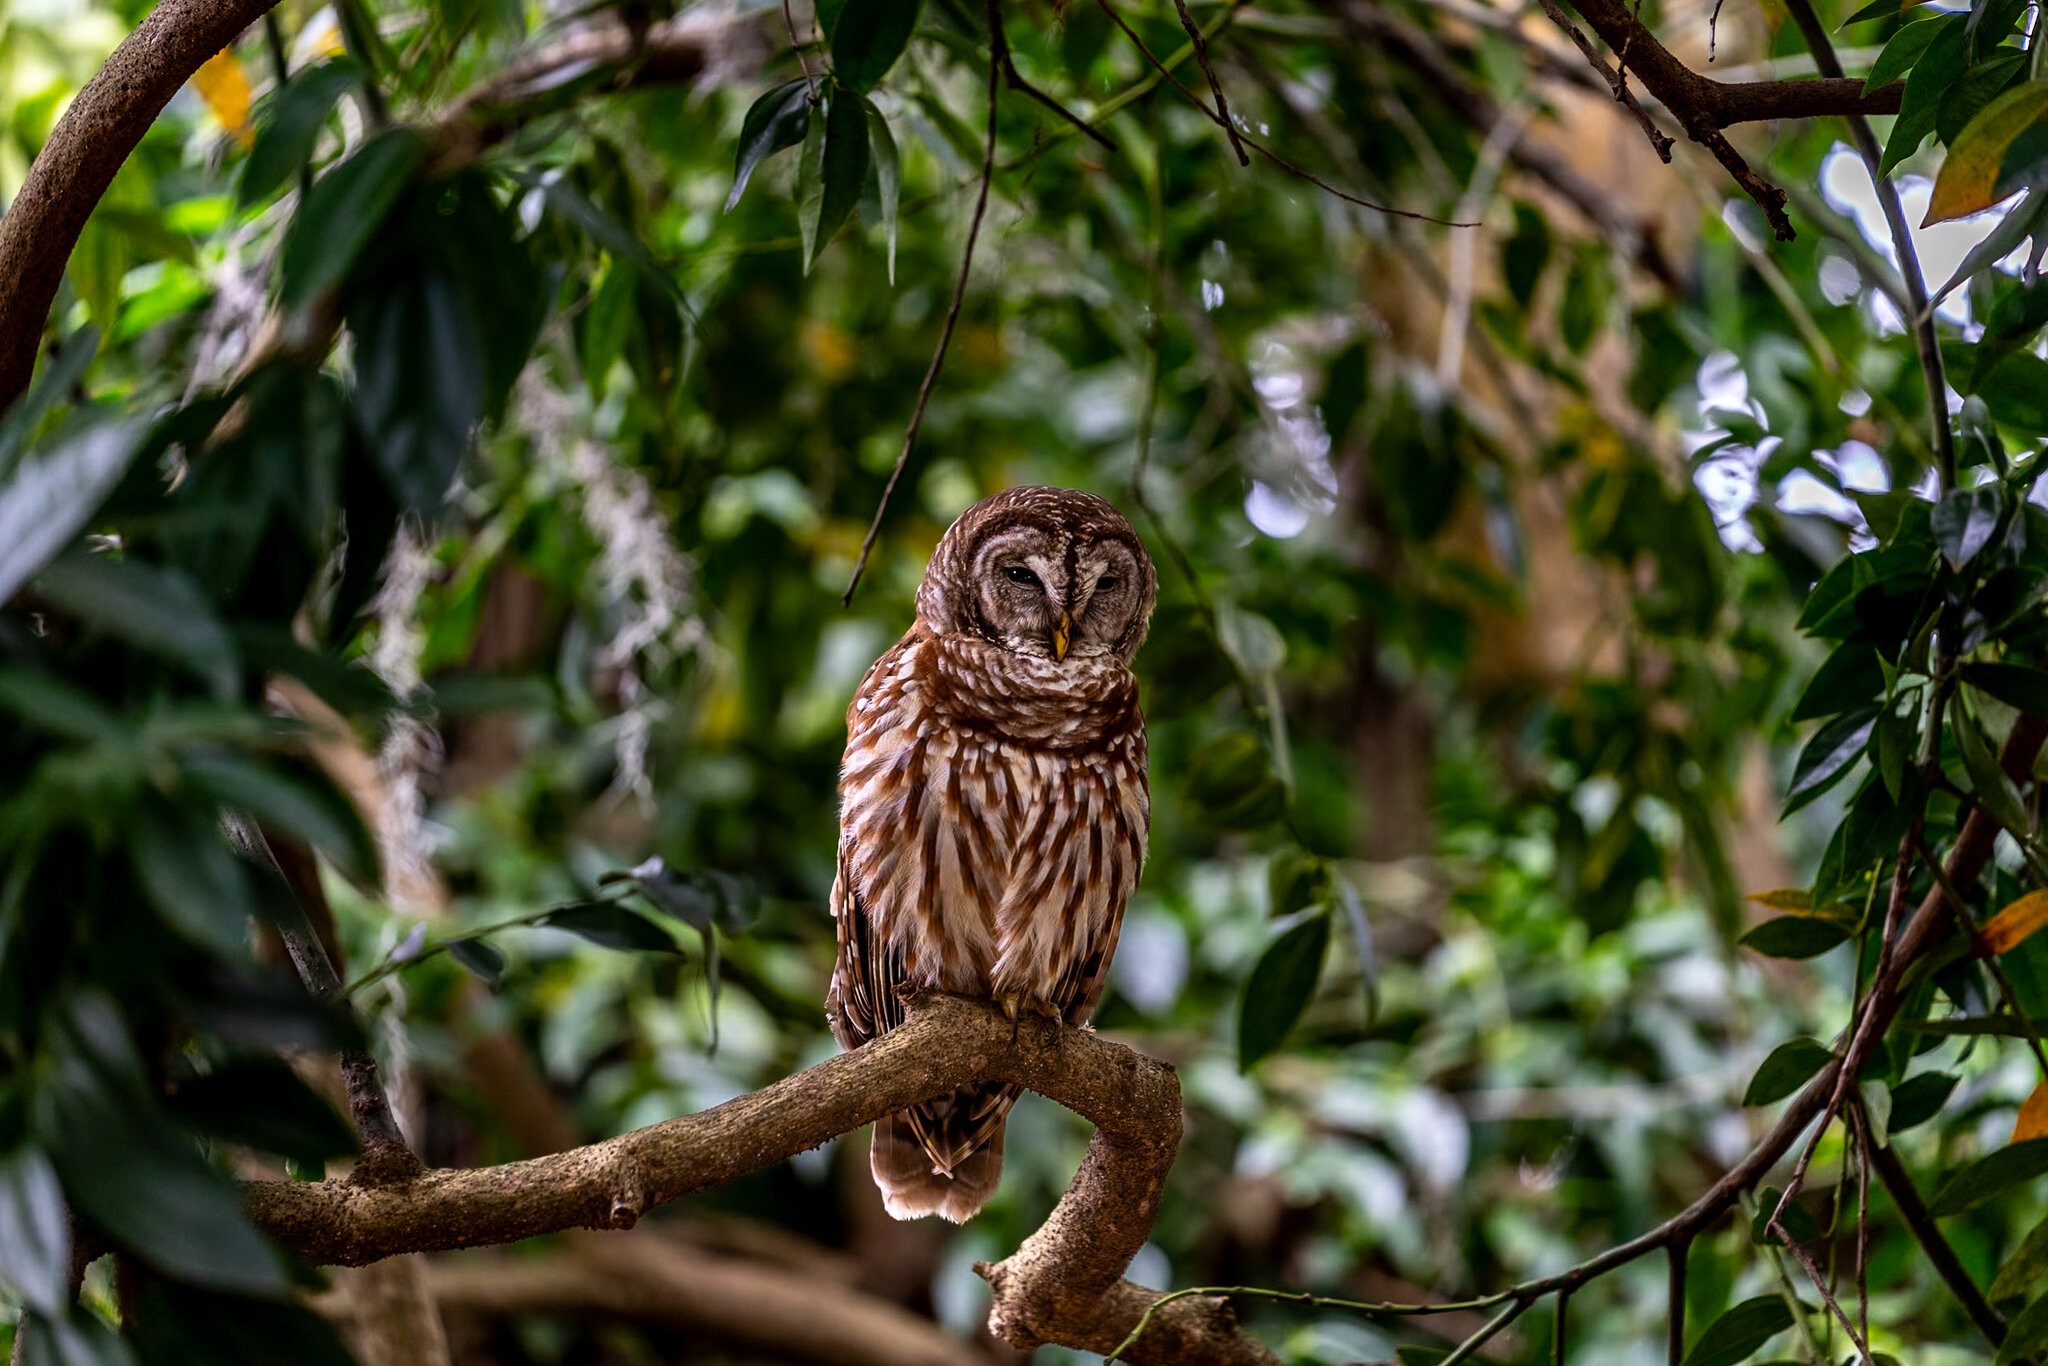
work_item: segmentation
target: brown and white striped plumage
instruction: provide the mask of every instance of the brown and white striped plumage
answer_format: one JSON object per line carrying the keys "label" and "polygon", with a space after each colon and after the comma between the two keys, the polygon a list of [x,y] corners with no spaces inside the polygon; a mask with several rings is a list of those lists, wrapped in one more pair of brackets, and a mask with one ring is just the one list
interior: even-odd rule
{"label": "brown and white striped plumage", "polygon": [[[850,1049],[903,1022],[905,993],[927,988],[995,999],[1008,1008],[1085,1024],[1102,994],[1126,903],[1142,869],[1149,820],[1143,723],[1130,662],[1145,635],[1157,584],[1149,557],[1128,523],[1108,502],[1079,491],[1020,486],[968,508],[942,538],[919,587],[916,624],[868,672],[849,707],[837,876],[832,897],[839,949],[826,1009],[837,1039]],[[890,1214],[902,1219],[935,1213],[961,1223],[994,1191],[1001,1170],[1003,1125],[1018,1088],[996,1083],[964,1088],[876,1123],[870,1163]]]}

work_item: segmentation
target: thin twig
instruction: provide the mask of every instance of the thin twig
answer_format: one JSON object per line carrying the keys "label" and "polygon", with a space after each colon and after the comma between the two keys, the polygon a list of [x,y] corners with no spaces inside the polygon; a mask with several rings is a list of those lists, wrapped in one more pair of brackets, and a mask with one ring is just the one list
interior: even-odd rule
{"label": "thin twig", "polygon": [[[238,817],[234,823],[237,838],[274,879],[280,894],[270,899],[273,918],[280,938],[302,982],[314,999],[353,1015],[333,960],[314,928],[306,905],[320,894],[317,867],[309,850],[288,841],[272,841],[254,822]],[[425,1167],[403,1138],[374,1058],[365,1050],[344,1047],[337,1054],[351,1113],[364,1149],[350,1180],[367,1187],[402,1183],[421,1175]]]}
{"label": "thin twig", "polygon": [[992,50],[1001,64],[1006,83],[1013,89],[1038,102],[1060,117],[1075,131],[1087,136],[1110,152],[1118,152],[1118,146],[1108,135],[1071,110],[1051,95],[1023,77],[1018,70],[999,13],[991,18],[991,32]]}
{"label": "thin twig", "polygon": [[1995,1348],[2004,1342],[2008,1325],[1977,1286],[1927,1208],[1894,1149],[1874,1146],[1870,1154],[1871,1164],[1901,1217],[1901,1221],[1921,1246],[1927,1258],[1967,1316]]}
{"label": "thin twig", "polygon": [[1657,127],[1627,84],[1620,69],[1609,65],[1582,30],[1578,28],[1555,0],[1538,0],[1548,17],[1571,38],[1588,64],[1605,79],[1616,101],[1625,105],[1635,117],[1660,159],[1667,164],[1672,160],[1673,139]]}
{"label": "thin twig", "polygon": [[1208,53],[1207,42],[1193,17],[1185,0],[1175,0],[1178,17],[1192,45],[1197,60],[1208,82],[1215,100],[1219,121],[1232,145],[1241,166],[1249,166],[1250,160],[1238,131],[1230,115],[1226,96]]}
{"label": "thin twig", "polygon": [[797,60],[807,87],[807,98],[812,105],[818,103],[817,82],[804,51],[804,46],[798,34],[792,12],[790,0],[782,0],[781,8],[792,51]]}
{"label": "thin twig", "polygon": [[[1860,113],[1850,113],[1847,122],[1860,157],[1865,162],[1892,238],[1910,307],[1908,316],[1929,397],[1937,469],[1945,489],[1955,486],[1955,455],[1947,405],[1947,389],[1935,321],[1929,307],[1925,277],[1896,186],[1881,173],[1882,151],[1867,118]],[[1840,78],[1844,73],[1827,31],[1808,0],[1787,0],[1787,7],[1824,77]]]}
{"label": "thin twig", "polygon": [[[992,50],[987,79],[987,123],[984,157],[976,202],[951,300],[933,356],[920,386],[900,451],[863,540],[852,574],[842,596],[842,606],[849,606],[865,569],[890,502],[910,459],[926,409],[947,355],[967,291],[975,251],[986,210],[993,177],[1002,64],[999,54]],[[999,0],[986,0],[993,44],[1002,44]]]}
{"label": "thin twig", "polygon": [[1825,1306],[1843,1327],[1866,1366],[1874,1366],[1874,1361],[1866,1337],[1859,1332],[1839,1303],[1818,1267],[1806,1252],[1774,1218],[1769,1227],[1769,1232],[1778,1238],[1803,1268],[1819,1293]]}
{"label": "thin twig", "polygon": [[1452,227],[1466,228],[1478,226],[1475,222],[1450,221],[1428,214],[1397,208],[1361,198],[1336,187],[1252,138],[1238,134],[1229,121],[1178,80],[1107,0],[1098,0],[1099,7],[1137,48],[1149,63],[1170,81],[1183,97],[1210,120],[1231,133],[1233,143],[1249,148],[1287,174],[1313,185],[1336,198],[1380,213]]}

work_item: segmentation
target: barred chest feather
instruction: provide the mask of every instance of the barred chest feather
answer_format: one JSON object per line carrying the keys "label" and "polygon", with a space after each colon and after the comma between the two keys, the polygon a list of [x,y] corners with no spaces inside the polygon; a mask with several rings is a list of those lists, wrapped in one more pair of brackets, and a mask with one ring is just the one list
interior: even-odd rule
{"label": "barred chest feather", "polygon": [[972,995],[1014,995],[1055,1006],[1074,1024],[1087,1020],[1101,992],[1123,909],[1142,869],[1148,823],[1144,736],[1134,677],[1115,658],[1070,658],[1064,663],[1021,657],[972,639],[914,630],[875,664],[849,711],[849,743],[842,778],[842,873],[865,908],[875,934],[900,960],[905,981]]}

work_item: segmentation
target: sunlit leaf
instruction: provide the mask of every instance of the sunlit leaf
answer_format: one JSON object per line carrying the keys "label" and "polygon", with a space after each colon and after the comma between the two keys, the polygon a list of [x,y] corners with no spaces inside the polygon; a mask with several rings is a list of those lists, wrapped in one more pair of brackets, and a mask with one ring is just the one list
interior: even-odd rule
{"label": "sunlit leaf", "polygon": [[1975,939],[1975,950],[1984,955],[2005,953],[2048,924],[2048,890],[2033,890],[2002,908],[1981,925]]}
{"label": "sunlit leaf", "polygon": [[2048,156],[2048,82],[2032,82],[1998,96],[1983,107],[1952,142],[1937,176],[1922,227],[1984,210],[2026,185]]}
{"label": "sunlit leaf", "polygon": [[231,48],[226,48],[207,59],[192,76],[192,84],[209,110],[231,136],[246,150],[253,140],[249,122],[252,94],[250,81],[239,59]]}

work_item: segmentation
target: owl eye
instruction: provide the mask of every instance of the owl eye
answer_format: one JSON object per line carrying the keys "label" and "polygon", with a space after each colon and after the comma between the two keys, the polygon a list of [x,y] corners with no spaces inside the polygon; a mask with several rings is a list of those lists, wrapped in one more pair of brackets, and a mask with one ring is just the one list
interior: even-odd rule
{"label": "owl eye", "polygon": [[1011,581],[1020,585],[1036,587],[1041,587],[1040,580],[1032,571],[1023,567],[1014,565],[1004,567],[1004,572]]}
{"label": "owl eye", "polygon": [[1120,586],[1122,580],[1116,575],[1105,575],[1098,579],[1096,585],[1096,591],[1101,592],[1112,591]]}

